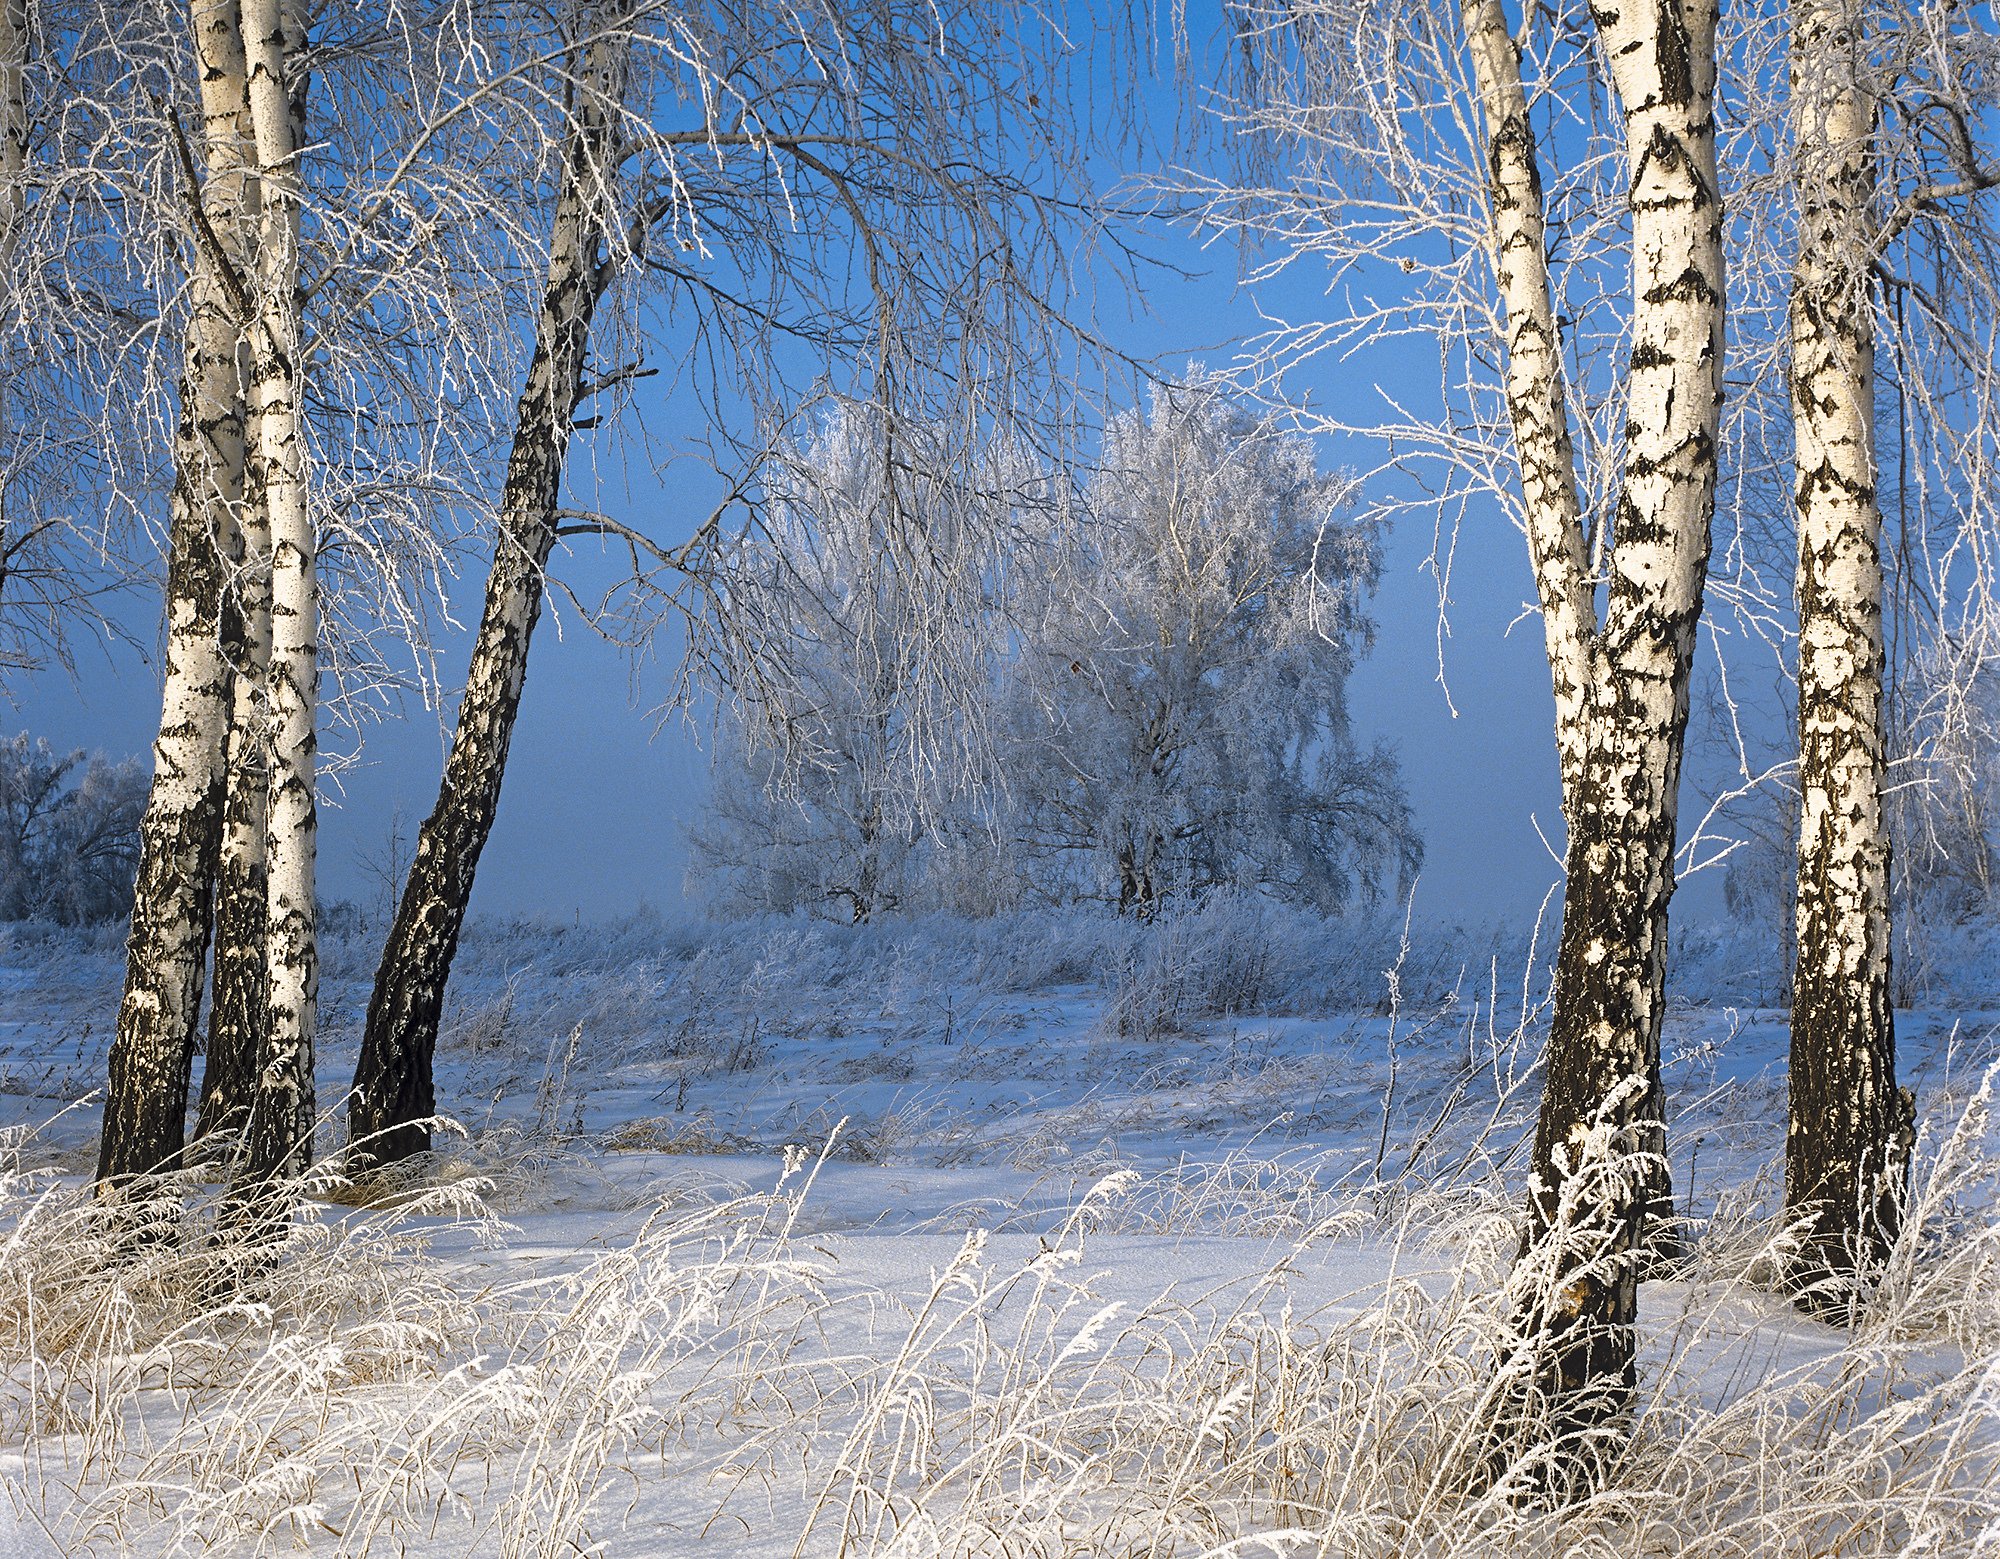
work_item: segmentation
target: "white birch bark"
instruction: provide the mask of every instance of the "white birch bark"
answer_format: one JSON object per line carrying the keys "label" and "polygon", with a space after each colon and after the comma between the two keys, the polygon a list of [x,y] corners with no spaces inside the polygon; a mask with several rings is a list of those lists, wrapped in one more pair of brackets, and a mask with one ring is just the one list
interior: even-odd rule
{"label": "white birch bark", "polygon": [[1873,324],[1869,267],[1877,235],[1872,139],[1878,112],[1865,70],[1862,11],[1856,0],[1805,0],[1793,10],[1792,121],[1800,229],[1790,308],[1798,544],[1800,829],[1785,1213],[1808,1232],[1792,1277],[1810,1303],[1838,1304],[1842,1279],[1894,1237],[1912,1104],[1897,1087],[1890,981],[1889,843],[1884,824],[1884,665],[1881,518],[1876,499]]}
{"label": "white birch bark", "polygon": [[[1627,392],[1626,457],[1601,628],[1586,562],[1548,265],[1540,180],[1517,48],[1498,0],[1465,0],[1461,12],[1487,129],[1494,261],[1507,323],[1506,385],[1555,694],[1568,843],[1563,921],[1544,1095],[1534,1152],[1528,1240],[1557,1236],[1559,1272],[1520,1321],[1537,1354],[1535,1384],[1562,1437],[1582,1449],[1595,1427],[1627,1410],[1633,1388],[1637,1281],[1642,1238],[1667,1207],[1659,1049],[1678,786],[1696,622],[1700,615],[1715,487],[1724,287],[1713,114],[1715,5],[1697,0],[1609,0],[1592,10],[1624,118],[1632,224],[1633,348]],[[1608,1114],[1621,1151],[1649,1154],[1638,1174],[1591,1175],[1596,1202],[1574,1215],[1585,1227],[1556,1229],[1565,1181],[1580,1169],[1592,1124]]]}
{"label": "white birch bark", "polygon": [[[225,549],[231,577],[225,585],[220,614],[221,643],[232,669],[220,842],[213,894],[214,956],[208,1035],[196,1127],[198,1137],[222,1129],[242,1130],[254,1090],[258,1045],[265,1026],[265,923],[264,824],[269,776],[266,693],[270,648],[270,543],[268,519],[260,495],[246,491]],[[261,211],[239,14],[233,0],[197,0],[212,11],[228,11],[228,53],[217,44],[214,65],[203,73],[204,128],[207,144],[234,146],[227,211],[234,217],[226,242],[247,277]],[[238,341],[238,381],[247,387],[251,368],[248,341]],[[211,171],[212,188],[225,176]]]}
{"label": "white birch bark", "polygon": [[1589,690],[1601,671],[1594,663],[1598,615],[1587,560],[1571,427],[1547,250],[1542,176],[1521,73],[1520,54],[1500,0],[1463,0],[1461,12],[1484,116],[1492,223],[1491,248],[1506,334],[1505,391],[1522,483],[1525,519],[1556,705],[1556,737],[1567,815],[1589,743]]}
{"label": "white birch bark", "polygon": [[303,416],[299,272],[303,134],[295,85],[304,41],[297,12],[285,0],[244,0],[242,9],[249,115],[256,146],[260,203],[253,292],[250,477],[270,530],[271,644],[267,687],[270,769],[266,853],[266,963],[268,1027],[261,1056],[245,1173],[255,1179],[299,1173],[310,1161],[314,1120],[313,1054],[318,976],[315,934],[317,647],[316,542],[308,501]]}
{"label": "white birch bark", "polygon": [[596,257],[604,234],[606,186],[617,163],[620,105],[630,44],[614,29],[585,51],[573,129],[567,140],[533,356],[518,404],[516,429],[500,504],[500,531],[453,739],[436,805],[420,830],[413,862],[375,980],[349,1109],[356,1164],[394,1162],[429,1148],[428,1118],[435,1112],[432,1061],[444,993],[481,851],[491,830],[525,678],[530,641],[543,603],[545,566],[555,539],[562,474],[585,365],[592,315],[608,276]]}
{"label": "white birch bark", "polygon": [[207,1044],[197,1119],[197,1135],[241,1130],[246,1124],[258,1074],[260,1040],[266,1026],[266,817],[270,780],[266,695],[271,651],[270,534],[263,505],[252,494],[241,509],[233,590],[225,594],[222,611],[223,645],[233,664],[224,801],[214,895],[214,965]]}
{"label": "white birch bark", "polygon": [[[1608,1114],[1622,1148],[1658,1156],[1665,1148],[1658,1061],[1678,790],[1695,634],[1701,608],[1715,493],[1725,291],[1714,117],[1716,9],[1713,0],[1610,0],[1592,9],[1623,115],[1632,226],[1633,346],[1627,392],[1625,470],[1616,514],[1598,672],[1591,682],[1591,742],[1573,798],[1565,902],[1544,1098],[1535,1147],[1530,1236],[1550,1225],[1563,1178],[1575,1168],[1593,1120]],[[1646,1221],[1665,1198],[1664,1162],[1657,1157],[1641,1174],[1603,1178],[1605,1203],[1587,1214],[1609,1250],[1579,1249],[1579,1263],[1602,1253],[1618,1258],[1557,1288],[1544,1321],[1552,1342],[1544,1381],[1568,1426],[1583,1431],[1626,1410],[1631,1395],[1639,1254]]]}
{"label": "white birch bark", "polygon": [[128,969],[113,1046],[98,1170],[101,1185],[172,1164],[182,1150],[221,807],[230,671],[217,637],[224,548],[243,491],[244,435],[238,367],[240,258],[228,249],[243,191],[245,150],[235,129],[243,86],[242,53],[233,0],[191,0],[190,20],[202,90],[206,185],[186,192],[193,225],[189,282],[194,307],[188,333],[170,524],[165,671],[154,777],[141,829],[141,852],[128,950]]}

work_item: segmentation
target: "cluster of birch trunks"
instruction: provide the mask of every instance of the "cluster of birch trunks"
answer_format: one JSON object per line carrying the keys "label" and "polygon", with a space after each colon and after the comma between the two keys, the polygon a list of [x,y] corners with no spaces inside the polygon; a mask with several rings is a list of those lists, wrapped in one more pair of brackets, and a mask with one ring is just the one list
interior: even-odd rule
{"label": "cluster of birch trunks", "polygon": [[[1716,0],[1602,0],[1589,12],[1621,114],[1629,200],[1630,329],[1621,483],[1607,556],[1589,556],[1544,201],[1544,159],[1522,74],[1522,37],[1500,0],[1462,0],[1456,11],[1485,143],[1487,244],[1502,329],[1504,391],[1554,690],[1567,845],[1563,922],[1527,1220],[1529,1244],[1557,1238],[1563,1255],[1520,1326],[1537,1412],[1583,1443],[1631,1408],[1638,1278],[1670,1245],[1659,1049],[1679,783],[1718,479],[1727,270],[1716,142]],[[226,1133],[242,1184],[282,1183],[310,1162],[320,1107],[313,1094],[317,557],[304,426],[311,373],[299,273],[302,190],[311,156],[308,14],[303,0],[188,0],[199,122],[176,128],[190,294],[172,499],[164,694],[99,1163],[105,1193],[182,1161],[204,977],[214,961],[197,1135]],[[1864,10],[1844,0],[1797,0],[1792,9],[1791,128],[1802,234],[1789,304],[1797,534],[1799,862],[1787,1201],[1802,1230],[1794,1285],[1823,1303],[1894,1239],[1913,1109],[1894,1078],[1884,800],[1882,571],[1869,273],[1878,219],[1869,142],[1878,109],[1862,70]],[[497,799],[559,520],[560,486],[614,235],[628,257],[672,201],[613,235],[609,171],[622,161],[632,34],[645,5],[574,5],[560,160],[532,347],[495,514],[493,562],[438,801],[422,830],[370,1000],[359,1069],[345,1103],[350,1173],[379,1169],[429,1148],[432,1055],[447,977]],[[897,256],[877,250],[857,213],[855,238],[878,295],[895,294]],[[693,141],[773,155],[752,130],[709,124]],[[818,155],[804,134],[790,150],[802,168]],[[1259,46],[1289,47],[1281,26]]]}

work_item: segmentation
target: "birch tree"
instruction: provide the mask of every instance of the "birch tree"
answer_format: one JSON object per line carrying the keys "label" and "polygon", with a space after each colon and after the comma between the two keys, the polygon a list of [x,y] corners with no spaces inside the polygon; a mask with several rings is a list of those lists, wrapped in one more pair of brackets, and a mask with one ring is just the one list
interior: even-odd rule
{"label": "birch tree", "polygon": [[184,1121],[209,932],[213,877],[221,822],[230,671],[219,640],[224,558],[244,497],[245,437],[238,355],[246,269],[242,230],[253,152],[243,126],[244,52],[234,0],[191,0],[188,18],[199,78],[207,190],[195,187],[193,155],[181,171],[197,238],[189,270],[191,303],[170,523],[166,667],[152,788],[141,827],[140,863],[97,1172],[101,1186],[173,1165],[183,1145]]}
{"label": "birch tree", "polygon": [[[994,428],[1034,449],[1061,437],[1068,398],[1052,391],[1050,367],[1087,339],[1067,321],[1061,245],[1083,182],[1067,41],[1032,7],[822,1],[806,7],[638,6],[584,12],[581,35],[628,40],[634,86],[593,130],[590,92],[574,98],[566,159],[595,180],[561,197],[539,334],[558,372],[530,382],[502,507],[501,536],[445,782],[424,830],[371,1000],[349,1123],[362,1160],[391,1161],[427,1147],[437,1021],[478,858],[490,829],[553,542],[562,528],[616,534],[647,576],[640,593],[692,618],[699,664],[742,668],[757,650],[734,639],[725,599],[707,583],[708,561],[725,538],[720,511],[675,548],[558,495],[570,418],[581,393],[591,315],[599,295],[622,275],[629,350],[689,354],[700,369],[708,430],[736,459],[729,514],[786,414],[823,381],[878,403],[891,433],[928,423],[954,430],[953,470],[971,471]],[[591,379],[616,386],[634,365],[613,359]],[[904,552],[921,559],[925,545],[911,524]],[[614,134],[629,144],[617,163],[608,161]]]}
{"label": "birch tree", "polygon": [[1112,418],[1066,539],[1024,570],[1018,652],[1009,666],[1005,834],[1017,841],[1022,871],[1036,897],[1105,900],[1119,912],[1150,920],[1165,904],[1227,887],[1267,893],[1329,913],[1408,887],[1422,858],[1393,754],[1355,741],[1347,707],[1347,680],[1373,638],[1365,603],[1380,574],[1379,534],[1354,514],[1356,488],[1346,473],[1320,471],[1311,442],[1233,400],[1224,384],[1204,373]]}
{"label": "birch tree", "polygon": [[491,828],[525,676],[528,645],[543,604],[542,575],[556,540],[562,470],[585,373],[591,318],[619,258],[603,253],[615,211],[609,203],[623,136],[623,94],[632,42],[618,10],[584,11],[566,103],[572,120],[563,154],[546,281],[536,322],[534,355],[522,390],[513,449],[500,501],[499,534],[463,698],[437,806],[417,837],[414,860],[378,969],[349,1110],[350,1134],[359,1162],[395,1160],[428,1147],[428,1119],[436,1112],[430,1064],[448,969],[457,944],[477,862]]}
{"label": "birch tree", "polygon": [[1894,1232],[1908,1107],[1895,1082],[1894,1025],[1890,999],[1889,846],[1884,816],[1885,744],[1882,525],[1877,505],[1873,311],[1869,259],[1876,248],[1873,134],[1878,112],[1867,79],[1864,9],[1852,0],[1805,0],[1793,12],[1791,86],[1800,227],[1791,309],[1798,568],[1799,848],[1786,1174],[1787,1212],[1807,1222],[1806,1246],[1793,1277],[1808,1289],[1881,1249]]}
{"label": "birch tree", "polygon": [[[456,514],[489,465],[493,414],[516,360],[506,292],[518,273],[521,108],[539,95],[486,66],[470,0],[425,15],[324,10],[325,35],[310,56],[300,6],[198,0],[66,16],[72,73],[74,141],[60,148],[53,187],[101,228],[110,254],[139,257],[119,343],[149,340],[129,319],[187,320],[207,382],[184,418],[169,549],[168,622],[207,670],[194,681],[171,653],[156,785],[201,822],[200,839],[142,883],[102,1149],[106,1182],[172,1161],[182,1142],[211,878],[222,870],[218,979],[201,1124],[249,1127],[245,1180],[293,1173],[309,1156],[314,996],[313,829],[320,729],[378,703],[386,682],[422,683],[427,655],[417,648],[412,677],[387,663],[396,643],[420,646]],[[126,348],[92,425],[104,450],[140,456],[99,473],[108,503],[145,521],[151,515],[143,411],[158,394],[159,363]],[[325,61],[326,122],[308,158],[302,120],[310,60]],[[337,701],[330,708],[318,694],[329,626]],[[182,518],[192,499],[208,503],[190,540]],[[119,198],[93,207],[73,192],[107,188]],[[221,459],[185,429],[225,442]],[[185,128],[190,98],[200,113],[194,137]]]}
{"label": "birch tree", "polygon": [[[717,749],[710,803],[689,836],[694,875],[712,885],[725,908],[741,911],[806,909],[859,924],[887,911],[931,904],[948,890],[930,874],[949,869],[935,845],[972,825],[967,814],[996,784],[987,709],[966,691],[996,686],[1007,644],[1010,580],[1047,562],[1035,516],[1051,503],[1053,481],[1029,463],[995,451],[976,486],[949,479],[951,459],[939,430],[903,427],[893,445],[878,406],[835,397],[810,436],[784,442],[764,468],[761,522],[716,560],[714,587],[740,622],[755,619],[758,664],[739,666]],[[913,528],[925,539],[922,563],[898,555]]]}
{"label": "birch tree", "polygon": [[241,0],[248,117],[256,153],[259,191],[249,341],[247,481],[269,528],[271,632],[264,694],[270,731],[265,854],[265,987],[257,1085],[248,1123],[245,1172],[256,1179],[294,1175],[310,1162],[315,1115],[313,1065],[318,983],[315,880],[318,723],[318,539],[307,497],[307,448],[303,423],[304,373],[300,259],[303,188],[304,12],[297,0]]}
{"label": "birch tree", "polygon": [[[1564,1178],[1578,1168],[1592,1125],[1606,1116],[1629,1131],[1623,1145],[1651,1156],[1664,1154],[1659,1058],[1678,790],[1693,658],[1715,501],[1723,342],[1722,194],[1715,152],[1716,7],[1670,0],[1652,13],[1626,0],[1592,10],[1622,110],[1629,170],[1634,294],[1623,487],[1617,502],[1603,627],[1591,646],[1589,750],[1568,788],[1564,921],[1530,1199],[1530,1240],[1554,1226]],[[1628,1408],[1633,1387],[1638,1258],[1646,1218],[1666,1215],[1663,1156],[1629,1187],[1608,1180],[1605,1204],[1584,1213],[1626,1260],[1609,1268],[1593,1250],[1539,1322],[1543,1385],[1579,1433]]]}
{"label": "birch tree", "polygon": [[[1389,27],[1366,8],[1333,3],[1236,11],[1240,34],[1267,44],[1236,113],[1275,145],[1272,185],[1212,192],[1211,213],[1285,239],[1285,252],[1324,255],[1342,280],[1384,260],[1415,280],[1380,300],[1366,290],[1348,316],[1298,327],[1273,343],[1279,363],[1420,331],[1439,333],[1445,417],[1347,425],[1452,466],[1442,491],[1403,504],[1452,510],[1475,491],[1498,498],[1527,535],[1550,666],[1566,826],[1564,917],[1529,1200],[1528,1245],[1557,1245],[1557,1266],[1521,1326],[1537,1400],[1553,1405],[1558,1440],[1575,1450],[1630,1406],[1638,1271],[1646,1223],[1667,1211],[1659,1047],[1679,777],[1717,478],[1724,282],[1714,111],[1717,17],[1713,3],[1614,4],[1528,15],[1516,29],[1498,0],[1406,8]],[[1562,213],[1562,264],[1551,210]]]}
{"label": "birch tree", "polygon": [[[1839,1315],[1897,1234],[1914,1128],[1914,1099],[1897,1085],[1891,973],[1895,914],[1921,939],[1911,875],[1981,879],[1993,848],[1960,761],[1976,749],[1996,624],[1990,579],[1995,533],[1995,337],[2000,328],[2000,245],[1991,206],[2000,170],[1981,138],[1999,45],[1950,4],[1810,0],[1791,12],[1789,191],[1798,217],[1790,303],[1798,610],[1799,828],[1786,1211],[1804,1235],[1791,1277],[1805,1305]],[[1888,348],[1897,433],[1892,442],[1878,427],[1878,337]],[[1908,754],[1903,804],[1891,805],[1886,762],[1899,747]],[[1886,673],[1891,628],[1909,644],[1899,690]],[[1906,882],[1898,894],[1891,863],[1891,835],[1900,823]],[[1885,540],[1884,492],[1897,515],[1897,535]]]}

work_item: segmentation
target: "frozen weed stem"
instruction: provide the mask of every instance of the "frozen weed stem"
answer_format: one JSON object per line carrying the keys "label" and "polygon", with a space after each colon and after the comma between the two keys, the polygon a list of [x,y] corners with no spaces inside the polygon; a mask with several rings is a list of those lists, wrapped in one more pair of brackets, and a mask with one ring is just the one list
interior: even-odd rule
{"label": "frozen weed stem", "polygon": [[[2000,1253],[1988,1078],[1956,1125],[1924,1145],[1907,1225],[1890,1263],[1843,1332],[1805,1320],[1760,1286],[1788,1235],[1762,1207],[1723,1207],[1675,1278],[1644,1290],[1640,1379],[1630,1443],[1607,1453],[1598,1493],[1562,1511],[1522,1496],[1524,1477],[1480,1478],[1508,1328],[1539,1267],[1515,1264],[1518,1217],[1496,1180],[1395,1194],[1301,1158],[1108,1177],[1043,1235],[975,1232],[914,1284],[883,1258],[905,1235],[805,1239],[799,1222],[820,1163],[795,1150],[773,1192],[687,1209],[665,1204],[602,1248],[526,1262],[470,1181],[434,1188],[392,1211],[351,1212],[304,1196],[275,1264],[246,1269],[243,1253],[208,1238],[214,1204],[192,1180],[165,1184],[184,1237],[114,1262],[104,1218],[80,1190],[21,1168],[18,1137],[0,1168],[0,1425],[27,1498],[77,1553],[563,1554],[685,1552],[870,1555],[1545,1554],[1976,1554],[2000,1474]],[[1547,1452],[1530,1428],[1512,1451],[1516,1470]]]}

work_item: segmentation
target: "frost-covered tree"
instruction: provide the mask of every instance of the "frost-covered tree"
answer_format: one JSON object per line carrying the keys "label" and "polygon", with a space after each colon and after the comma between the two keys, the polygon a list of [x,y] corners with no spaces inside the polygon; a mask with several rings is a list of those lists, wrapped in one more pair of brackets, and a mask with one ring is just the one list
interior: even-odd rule
{"label": "frost-covered tree", "polygon": [[1408,882],[1422,855],[1391,753],[1357,746],[1350,728],[1346,683],[1373,630],[1361,607],[1381,567],[1375,529],[1354,519],[1352,479],[1318,471],[1311,442],[1234,403],[1214,380],[1196,379],[1112,420],[1076,523],[1022,583],[1020,643],[1007,701],[1013,715],[1004,761],[1006,825],[1034,889],[1047,897],[1096,897],[1148,918],[1168,899],[1236,885],[1329,910]]}
{"label": "frost-covered tree", "polygon": [[[1659,1052],[1682,755],[1716,495],[1723,364],[1723,193],[1716,147],[1717,5],[1711,0],[1510,7],[1497,0],[1441,0],[1386,9],[1354,0],[1248,0],[1231,8],[1248,71],[1231,111],[1267,154],[1261,180],[1214,191],[1212,213],[1274,239],[1286,257],[1319,256],[1357,306],[1279,333],[1279,361],[1411,337],[1434,343],[1440,375],[1433,405],[1397,405],[1357,430],[1388,439],[1397,466],[1437,478],[1389,502],[1455,516],[1474,492],[1514,520],[1526,536],[1550,668],[1567,840],[1562,931],[1529,1209],[1530,1241],[1553,1236],[1564,1250],[1548,1304],[1521,1319],[1537,1393],[1553,1404],[1566,1445],[1579,1450],[1632,1402],[1638,1267],[1647,1228],[1669,1212]],[[1602,1174],[1582,1164],[1589,1143],[1605,1141],[1624,1167]]]}
{"label": "frost-covered tree", "polygon": [[[892,442],[880,407],[837,397],[809,441],[784,445],[765,471],[766,519],[722,559],[714,582],[740,620],[756,620],[765,650],[742,674],[723,721],[710,805],[690,834],[694,874],[728,910],[810,910],[857,922],[940,895],[938,844],[964,828],[977,796],[993,784],[990,738],[965,690],[994,681],[1004,645],[998,594],[1010,569],[1004,538],[1030,539],[1033,528],[1014,521],[1046,496],[1028,461],[992,457],[984,480],[955,480],[937,428],[902,427]],[[922,557],[906,555],[920,536]]]}
{"label": "frost-covered tree", "polygon": [[578,406],[584,395],[593,315],[620,267],[632,261],[648,225],[643,216],[629,237],[613,201],[626,133],[624,95],[633,62],[632,5],[614,0],[605,5],[573,4],[557,18],[559,119],[563,132],[544,279],[533,327],[533,351],[520,393],[485,598],[439,797],[425,823],[376,975],[348,1111],[357,1163],[394,1160],[425,1149],[434,1102],[430,1062],[448,977],[478,861],[493,822],[525,677],[528,649],[543,603],[543,573],[555,545],[561,484]]}
{"label": "frost-covered tree", "polygon": [[491,457],[492,411],[510,401],[517,338],[505,309],[519,274],[521,187],[533,184],[545,92],[489,49],[482,0],[425,9],[310,6],[299,0],[159,0],[102,8],[48,0],[28,68],[32,101],[61,101],[37,152],[43,172],[24,211],[10,286],[29,297],[41,332],[57,343],[55,384],[77,408],[68,485],[165,557],[163,705],[99,1169],[105,1184],[171,1162],[180,1151],[212,910],[220,928],[209,1084],[231,1083],[203,1120],[238,1117],[254,1091],[279,1099],[245,1172],[296,1167],[306,1150],[314,998],[313,817],[321,735],[428,672],[419,641],[450,537]]}
{"label": "frost-covered tree", "polygon": [[[1891,971],[1896,914],[1985,899],[1993,858],[1982,783],[1990,769],[1990,685],[2000,617],[1994,610],[1995,412],[2000,403],[2000,229],[1994,222],[2000,167],[1989,140],[1999,42],[1949,0],[1814,0],[1791,8],[1788,184],[1798,223],[1790,302],[1798,554],[1799,839],[1786,1209],[1806,1235],[1792,1274],[1807,1304],[1842,1307],[1855,1275],[1881,1259],[1899,1227],[1913,1127],[1913,1099],[1897,1085]],[[1889,645],[1899,632],[1906,644],[1900,690]],[[1879,418],[1884,361],[1895,421]],[[1902,945],[1919,946],[1927,928],[1910,925]],[[1892,796],[1889,764],[1906,762]],[[1905,857],[1899,885],[1891,839]]]}
{"label": "frost-covered tree", "polygon": [[1882,519],[1876,499],[1875,358],[1871,265],[1878,243],[1873,140],[1880,114],[1869,66],[1868,8],[1854,0],[1805,0],[1794,7],[1790,64],[1793,170],[1801,226],[1790,302],[1797,551],[1799,792],[1795,967],[1791,1020],[1785,1207],[1809,1232],[1793,1277],[1807,1293],[1885,1248],[1896,1226],[1906,1162],[1907,1100],[1897,1087],[1890,982],[1890,870],[1885,795],[1887,747]]}
{"label": "frost-covered tree", "polygon": [[136,761],[113,764],[98,753],[86,758],[81,749],[58,757],[47,742],[22,733],[0,744],[0,920],[47,919],[66,925],[94,924],[117,919],[129,911],[138,855],[138,825],[146,791],[144,775]]}

